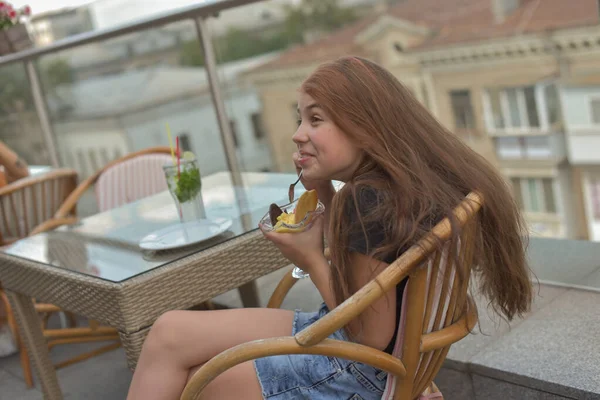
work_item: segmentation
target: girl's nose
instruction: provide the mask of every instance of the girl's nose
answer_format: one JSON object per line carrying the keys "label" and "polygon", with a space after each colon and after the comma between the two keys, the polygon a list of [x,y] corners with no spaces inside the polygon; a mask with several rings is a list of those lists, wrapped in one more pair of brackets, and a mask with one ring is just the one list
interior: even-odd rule
{"label": "girl's nose", "polygon": [[297,129],[292,138],[292,139],[296,144],[305,143],[308,141],[308,136],[305,129],[304,129],[302,123]]}

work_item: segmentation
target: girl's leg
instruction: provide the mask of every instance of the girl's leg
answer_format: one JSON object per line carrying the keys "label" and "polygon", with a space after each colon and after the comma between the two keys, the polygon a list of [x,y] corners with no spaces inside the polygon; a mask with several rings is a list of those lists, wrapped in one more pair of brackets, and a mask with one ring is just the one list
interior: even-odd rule
{"label": "girl's leg", "polygon": [[[128,400],[179,399],[187,380],[190,369],[206,362],[219,353],[236,345],[253,340],[291,335],[294,313],[288,310],[252,308],[244,309],[209,311],[173,311],[165,313],[156,321],[144,343],[129,391]],[[234,379],[236,371],[240,377],[248,378],[249,367],[243,364],[224,374],[223,378],[214,382],[213,388],[217,387],[218,381],[223,382]],[[254,373],[255,385],[259,384]]]}
{"label": "girl's leg", "polygon": [[211,382],[202,392],[200,398],[202,400],[264,400],[253,362],[249,361],[238,365],[224,372]]}

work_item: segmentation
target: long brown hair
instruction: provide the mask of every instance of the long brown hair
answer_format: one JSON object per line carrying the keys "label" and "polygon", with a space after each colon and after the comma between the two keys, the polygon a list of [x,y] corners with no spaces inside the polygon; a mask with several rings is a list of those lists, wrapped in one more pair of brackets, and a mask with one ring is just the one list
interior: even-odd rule
{"label": "long brown hair", "polygon": [[[370,253],[376,256],[386,254],[414,245],[436,222],[445,217],[453,218],[452,210],[473,190],[477,190],[485,200],[479,219],[479,242],[475,247],[475,269],[480,275],[480,289],[488,298],[493,308],[510,320],[516,315],[520,316],[530,308],[533,292],[525,255],[526,231],[524,222],[507,184],[494,167],[440,124],[392,74],[380,66],[366,59],[355,57],[346,57],[322,65],[302,83],[301,90],[313,97],[340,129],[364,151],[364,158],[354,175],[333,198],[329,236],[332,256],[332,285],[338,305],[360,288],[350,288],[348,232],[356,229],[357,223],[363,231],[370,222],[377,221],[384,223],[385,241]],[[348,216],[348,204],[356,204],[361,191],[375,189],[377,196],[377,207],[366,215],[360,215],[352,221]],[[459,241],[460,229],[453,229],[453,242]]]}

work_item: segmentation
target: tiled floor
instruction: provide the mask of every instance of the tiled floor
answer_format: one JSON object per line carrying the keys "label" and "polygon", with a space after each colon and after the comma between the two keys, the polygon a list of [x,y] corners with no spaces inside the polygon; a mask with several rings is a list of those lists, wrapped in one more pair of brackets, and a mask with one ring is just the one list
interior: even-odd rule
{"label": "tiled floor", "polygon": [[[533,399],[583,398],[600,399],[600,387],[595,379],[599,366],[592,361],[598,354],[593,344],[593,333],[599,330],[598,305],[600,294],[591,292],[542,285],[536,292],[536,301],[531,314],[524,320],[515,320],[510,326],[489,317],[484,303],[478,301],[481,326],[471,335],[452,347],[446,363],[448,369],[441,371],[438,381],[448,400],[492,399],[485,388],[507,386],[511,391]],[[58,370],[58,376],[65,399],[124,399],[132,376],[126,364],[123,350],[119,349],[80,363]],[[26,400],[43,399],[39,389],[26,389],[19,362],[17,355],[0,359],[0,400]],[[315,310],[322,300],[309,279],[298,282],[284,302],[284,308],[292,309]],[[265,304],[285,270],[281,270],[258,280],[261,304]],[[50,352],[53,360],[57,362],[99,344],[57,347]],[[214,302],[231,307],[240,307],[241,303],[237,292],[233,291],[217,297]],[[564,349],[560,343],[570,343],[569,358],[557,357]],[[578,336],[575,341],[556,340],[556,334],[563,338],[575,338],[572,327]],[[497,398],[504,400],[513,397],[502,397],[503,389],[498,389]],[[565,375],[565,365],[573,367],[572,373]],[[490,378],[495,386],[481,383]],[[528,356],[527,351],[532,351],[535,357]],[[561,367],[557,361],[565,362]],[[556,374],[557,367],[563,368]],[[540,363],[532,367],[532,362]]]}

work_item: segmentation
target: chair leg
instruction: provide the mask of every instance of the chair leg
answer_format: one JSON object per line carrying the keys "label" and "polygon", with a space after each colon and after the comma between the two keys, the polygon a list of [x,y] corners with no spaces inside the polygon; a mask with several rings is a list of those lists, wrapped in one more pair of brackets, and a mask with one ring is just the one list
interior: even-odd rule
{"label": "chair leg", "polygon": [[22,368],[25,382],[28,388],[33,388],[33,377],[31,365],[28,353],[19,332],[10,304],[6,295],[3,291],[0,291],[0,299],[4,304],[7,315],[7,322],[15,340],[19,352],[21,368]]}
{"label": "chair leg", "polygon": [[72,328],[77,326],[77,320],[75,314],[74,314],[71,312],[66,311],[65,314],[66,315],[69,326],[67,327]]}
{"label": "chair leg", "polygon": [[23,371],[25,381],[27,388],[33,388],[33,376],[28,352],[23,342],[19,335],[18,342],[18,346],[20,354],[20,359],[21,367]]}
{"label": "chair leg", "polygon": [[55,368],[58,369],[80,362],[91,358],[109,351],[119,348],[122,344],[120,342],[116,342],[102,347],[92,351],[84,353],[70,359],[55,364]]}

